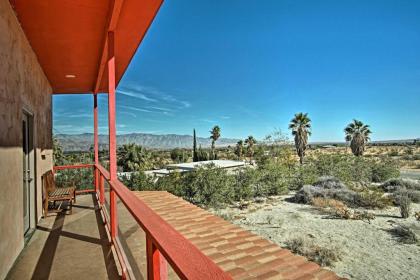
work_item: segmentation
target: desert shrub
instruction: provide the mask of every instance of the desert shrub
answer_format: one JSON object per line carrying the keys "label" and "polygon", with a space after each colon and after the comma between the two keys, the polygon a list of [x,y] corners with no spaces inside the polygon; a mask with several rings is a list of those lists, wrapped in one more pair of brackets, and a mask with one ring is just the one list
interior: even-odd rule
{"label": "desert shrub", "polygon": [[401,188],[393,193],[392,196],[394,199],[394,203],[398,205],[399,205],[398,201],[400,196],[401,197],[405,196],[407,197],[412,201],[410,202],[419,203],[420,203],[420,191],[408,189]]}
{"label": "desert shrub", "polygon": [[57,170],[55,176],[55,183],[57,187],[64,187],[75,186],[77,190],[92,189],[94,183],[93,172],[91,168],[81,168],[79,169],[71,169]]}
{"label": "desert shrub", "polygon": [[396,149],[392,149],[388,154],[388,156],[393,157],[395,157],[399,155],[398,150]]}
{"label": "desert shrub", "polygon": [[414,244],[418,243],[418,239],[416,235],[409,227],[402,225],[396,225],[396,226],[389,230],[388,230],[397,240],[398,241],[405,244]]}
{"label": "desert shrub", "polygon": [[411,206],[411,200],[407,195],[403,195],[399,197],[398,198],[398,204],[400,208],[401,217],[403,218],[407,218],[410,216]]}
{"label": "desert shrub", "polygon": [[144,172],[140,171],[139,172],[135,172],[131,173],[130,177],[124,176],[123,176],[119,179],[131,190],[137,191],[152,190],[157,190],[157,189],[153,181],[153,177],[147,176]]}
{"label": "desert shrub", "polygon": [[319,177],[316,169],[312,163],[306,163],[303,165],[297,165],[292,168],[291,175],[289,178],[289,189],[293,190],[297,190],[301,189],[304,185],[312,185],[317,179]]}
{"label": "desert shrub", "polygon": [[392,200],[390,197],[384,196],[383,192],[375,190],[364,190],[366,191],[359,192],[359,196],[358,198],[357,205],[361,207],[373,209],[377,208],[382,209],[392,205]]}
{"label": "desert shrub", "polygon": [[347,188],[345,184],[344,184],[338,179],[334,177],[330,176],[321,176],[314,184],[314,186],[326,189],[345,189]]}
{"label": "desert shrub", "polygon": [[183,149],[178,148],[174,148],[170,153],[170,156],[172,160],[176,163],[182,163],[187,161],[189,157],[189,152]]}
{"label": "desert shrub", "polygon": [[297,192],[293,198],[293,202],[302,203],[310,204],[315,198],[332,199],[341,201],[351,207],[378,208],[383,208],[390,205],[390,200],[383,196],[383,193],[378,191],[368,190],[362,192],[358,192],[348,189],[346,185],[336,178],[328,176],[323,176],[313,185],[306,185]]}
{"label": "desert shrub", "polygon": [[346,206],[343,202],[333,199],[317,197],[315,198],[313,198],[311,202],[310,202],[313,206],[321,208],[331,208],[335,209],[342,208],[346,207]]}
{"label": "desert shrub", "polygon": [[226,170],[220,169],[213,166],[208,166],[199,168],[193,171],[182,174],[181,178],[182,188],[177,190],[175,190],[177,195],[181,196],[193,203],[198,205],[209,206],[217,208],[223,204],[231,202],[233,193],[232,194],[234,180],[232,176],[227,174]]}
{"label": "desert shrub", "polygon": [[420,183],[418,180],[408,179],[397,178],[393,178],[388,180],[380,186],[385,192],[394,192],[402,188],[420,191]]}
{"label": "desert shrub", "polygon": [[374,182],[379,182],[377,183],[383,182],[391,178],[399,177],[400,173],[398,164],[395,160],[382,158],[379,162],[373,162],[371,168],[371,181]]}
{"label": "desert shrub", "polygon": [[287,248],[291,250],[292,252],[306,257],[310,260],[315,262],[322,266],[333,266],[333,263],[341,259],[340,252],[338,248],[334,248],[322,247],[313,243],[312,241],[306,238],[301,237],[297,237],[286,241],[285,243]]}
{"label": "desert shrub", "polygon": [[316,186],[306,185],[300,190],[294,196],[293,200],[298,203],[309,203],[315,198],[319,197],[339,200],[350,206],[357,206],[357,202],[359,201],[359,197],[357,193],[348,189],[326,189]]}
{"label": "desert shrub", "polygon": [[233,190],[233,199],[236,201],[247,200],[253,197],[254,195],[254,189],[255,185],[258,181],[258,172],[255,170],[251,168],[246,168],[244,169],[239,171],[234,175],[235,179],[233,185],[232,184]]}
{"label": "desert shrub", "polygon": [[[345,154],[316,154],[308,159],[309,166],[317,176],[333,176],[346,183],[353,182],[382,182],[390,178],[399,176],[399,168],[397,160],[383,158],[379,161],[373,158],[357,157]],[[307,182],[306,184],[312,184]]]}
{"label": "desert shrub", "polygon": [[257,169],[257,182],[254,192],[254,196],[261,196],[276,195],[286,193],[288,190],[288,179],[287,181],[288,174],[288,170],[283,166],[279,164],[271,163],[272,164],[267,164],[262,167]]}

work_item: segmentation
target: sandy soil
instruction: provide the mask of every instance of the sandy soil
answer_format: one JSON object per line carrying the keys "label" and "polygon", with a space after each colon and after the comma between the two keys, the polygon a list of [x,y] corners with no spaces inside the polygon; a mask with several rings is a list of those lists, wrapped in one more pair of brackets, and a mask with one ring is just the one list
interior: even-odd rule
{"label": "sandy soil", "polygon": [[[312,238],[315,244],[331,248],[335,247],[341,252],[342,260],[336,263],[330,269],[339,275],[351,279],[420,279],[420,246],[413,244],[403,244],[397,241],[395,237],[388,232],[398,223],[408,226],[415,231],[420,238],[420,224],[413,216],[407,219],[400,219],[399,214],[399,209],[394,207],[384,210],[369,211],[375,213],[376,217],[370,224],[366,221],[337,219],[308,205],[296,204],[284,200],[291,195],[272,198],[262,203],[253,203],[244,210],[232,207],[216,211],[217,214],[239,225],[284,247],[285,241],[294,237],[301,236]],[[420,204],[412,204],[412,211],[420,211]]]}

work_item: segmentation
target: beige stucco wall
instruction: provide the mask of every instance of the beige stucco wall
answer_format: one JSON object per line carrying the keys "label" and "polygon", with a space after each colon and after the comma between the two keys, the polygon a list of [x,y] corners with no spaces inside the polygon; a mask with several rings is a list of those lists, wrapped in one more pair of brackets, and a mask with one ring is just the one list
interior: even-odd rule
{"label": "beige stucco wall", "polygon": [[34,191],[36,212],[33,218],[32,227],[42,215],[41,206],[42,193],[41,176],[46,170],[52,168],[52,131],[51,94],[52,90],[37,60],[36,56],[30,46],[8,0],[0,0],[0,195],[0,279],[4,278],[17,257],[24,246],[23,225],[23,210],[22,139],[22,124],[23,110],[27,110],[33,114],[35,166],[34,171],[35,180]]}

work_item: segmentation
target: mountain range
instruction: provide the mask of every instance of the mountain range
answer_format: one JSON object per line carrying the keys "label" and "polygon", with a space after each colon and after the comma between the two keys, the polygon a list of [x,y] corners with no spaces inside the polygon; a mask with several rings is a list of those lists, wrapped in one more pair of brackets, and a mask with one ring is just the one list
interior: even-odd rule
{"label": "mountain range", "polygon": [[[121,145],[131,143],[137,144],[147,148],[160,149],[187,148],[192,148],[193,144],[193,136],[189,135],[165,134],[161,135],[141,133],[133,133],[127,134],[117,135],[117,145]],[[57,139],[65,152],[83,151],[88,151],[93,144],[93,133],[84,133],[82,134],[56,134],[54,135]],[[220,147],[232,145],[236,145],[239,139],[221,138],[216,141],[216,146]],[[204,148],[210,147],[211,143],[211,139],[209,138],[197,137],[197,146],[201,146]],[[108,145],[108,135],[99,135],[99,144],[100,148],[106,148]]]}

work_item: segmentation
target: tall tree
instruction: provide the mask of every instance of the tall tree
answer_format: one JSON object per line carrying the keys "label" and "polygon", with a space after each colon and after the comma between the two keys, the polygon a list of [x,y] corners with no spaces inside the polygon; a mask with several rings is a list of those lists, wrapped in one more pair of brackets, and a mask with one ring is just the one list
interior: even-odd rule
{"label": "tall tree", "polygon": [[344,130],[345,134],[345,140],[351,143],[350,144],[350,145],[352,152],[355,156],[362,156],[365,150],[365,146],[366,144],[370,139],[370,134],[372,133],[369,128],[369,125],[366,125],[362,122],[358,120],[354,119]]}
{"label": "tall tree", "polygon": [[243,140],[239,140],[236,145],[235,152],[235,153],[238,157],[239,161],[242,157],[243,153],[243,142],[244,144]]}
{"label": "tall tree", "polygon": [[197,149],[197,145],[196,132],[194,128],[193,133],[193,162],[197,162],[198,160]]}
{"label": "tall tree", "polygon": [[125,144],[118,148],[117,153],[118,165],[121,166],[124,172],[138,171],[147,169],[151,167],[151,155],[146,149],[139,145],[132,143],[129,144]]}
{"label": "tall tree", "polygon": [[257,141],[256,140],[253,136],[249,135],[247,139],[245,139],[245,143],[247,146],[248,155],[251,159],[252,160],[254,153],[254,145],[255,145]]}
{"label": "tall tree", "polygon": [[56,137],[53,137],[53,160],[55,165],[63,165],[65,157],[63,152],[62,147],[59,141]]}
{"label": "tall tree", "polygon": [[212,159],[216,159],[215,148],[215,142],[219,139],[221,134],[221,130],[219,126],[215,125],[210,132],[211,136],[210,135],[210,139],[212,139],[211,147]]}
{"label": "tall tree", "polygon": [[308,143],[308,138],[311,134],[311,121],[307,113],[299,113],[295,114],[294,118],[290,122],[289,127],[292,131],[292,134],[294,137],[296,151],[299,157],[301,165],[303,162]]}

